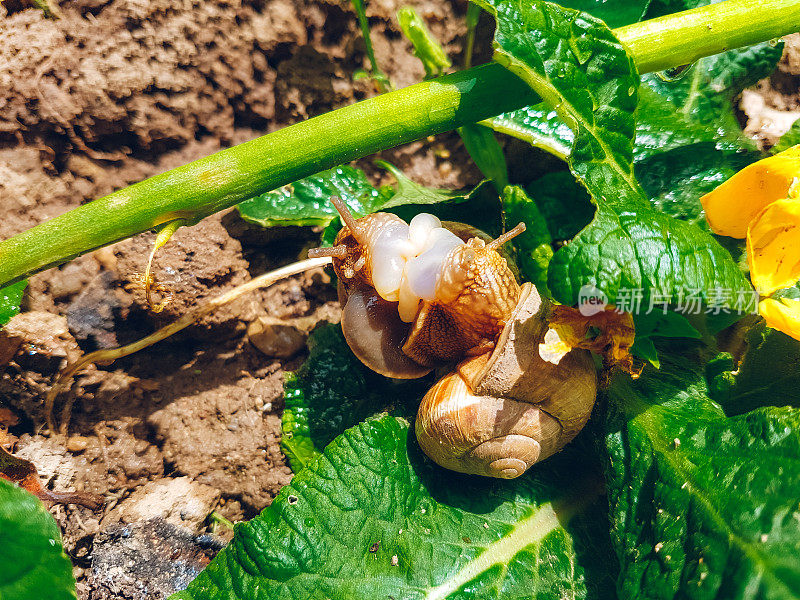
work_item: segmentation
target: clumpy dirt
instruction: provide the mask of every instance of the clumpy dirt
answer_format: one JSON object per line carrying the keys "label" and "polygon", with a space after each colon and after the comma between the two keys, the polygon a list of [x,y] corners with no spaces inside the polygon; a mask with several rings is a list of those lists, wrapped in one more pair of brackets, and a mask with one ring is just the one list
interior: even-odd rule
{"label": "clumpy dirt", "polygon": [[787,132],[800,115],[800,95],[797,91],[800,87],[800,32],[783,38],[785,42],[784,52],[776,70],[769,77],[762,80],[751,89],[745,90],[741,98],[740,107],[746,118],[745,132],[765,149],[775,145],[783,134]]}
{"label": "clumpy dirt", "polygon": [[[55,416],[66,437],[46,431],[43,399],[66,362],[84,353],[133,342],[252,277],[302,257],[320,236],[311,228],[260,229],[244,222],[231,210],[179,230],[155,258],[156,301],[167,301],[159,314],[149,310],[141,280],[155,236],[149,232],[32,277],[20,315],[0,335],[0,400],[11,416],[0,411],[0,427],[8,425],[17,454],[34,462],[49,489],[74,490],[102,495],[106,505],[98,511],[72,505],[52,507],[74,565],[80,599],[164,597],[185,585],[232,534],[223,522],[253,518],[292,477],[279,446],[283,376],[305,360],[300,343],[314,323],[339,319],[336,295],[325,272],[319,269],[242,297],[166,341],[114,363],[89,367],[55,403]],[[229,146],[375,94],[369,80],[353,81],[353,73],[368,66],[355,15],[348,0],[69,0],[56,5],[62,18],[49,21],[25,0],[8,0],[0,9],[0,240],[92,199]],[[374,0],[366,3],[378,63],[398,88],[420,80],[425,73],[400,33],[394,14],[402,4],[414,4],[457,65],[461,64],[466,3],[460,0]],[[478,183],[480,176],[454,133],[381,153],[420,184],[457,189]],[[777,74],[758,86],[755,98],[776,111],[798,110],[799,43],[794,39]],[[479,57],[489,56],[490,28],[483,20],[476,49]],[[358,163],[380,184],[390,179],[365,159]],[[279,339],[264,339],[274,330],[287,333]],[[752,118],[750,132],[764,132]]]}
{"label": "clumpy dirt", "polygon": [[[56,422],[67,427],[67,436],[52,435],[45,426],[44,398],[64,364],[84,353],[130,343],[179,318],[189,310],[259,274],[298,259],[319,240],[319,231],[308,228],[262,229],[243,222],[233,210],[179,230],[157,256],[153,266],[158,285],[154,300],[167,302],[159,314],[148,309],[142,281],[155,234],[145,233],[31,278],[22,309],[0,340],[0,397],[18,423],[10,426],[17,455],[34,461],[49,489],[95,493],[106,499],[100,511],[72,505],[53,507],[84,599],[162,597],[183,586],[232,533],[220,522],[253,518],[292,477],[279,446],[283,373],[296,369],[305,357],[301,343],[316,322],[339,320],[339,308],[328,275],[320,269],[242,297],[166,341],[114,363],[89,367],[55,403]],[[50,20],[21,0],[0,6],[0,81],[0,240],[71,208],[139,180],[292,123],[376,94],[370,80],[353,81],[353,73],[368,66],[355,14],[347,0],[153,0],[74,0],[59,3],[60,20]],[[449,134],[381,154],[423,185],[456,188],[472,185],[481,179],[456,135]],[[380,66],[398,88],[421,80],[425,72],[400,34],[394,15],[404,1],[386,0],[367,4],[373,40]],[[463,42],[465,2],[412,2],[458,63]],[[171,551],[186,553],[188,563],[163,573],[148,566],[166,562]],[[381,184],[390,180],[369,161],[359,163]],[[483,40],[477,49],[485,55],[489,45]]]}

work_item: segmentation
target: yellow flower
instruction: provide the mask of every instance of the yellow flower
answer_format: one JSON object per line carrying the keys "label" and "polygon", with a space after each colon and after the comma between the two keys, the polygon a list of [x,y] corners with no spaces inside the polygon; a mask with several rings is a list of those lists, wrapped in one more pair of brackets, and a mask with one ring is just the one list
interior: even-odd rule
{"label": "yellow flower", "polygon": [[[769,158],[753,163],[701,198],[708,222],[715,234],[747,239],[747,256],[753,285],[761,296],[770,296],[780,289],[791,286],[800,280],[800,169],[800,144]],[[759,312],[770,326],[800,340],[800,301],[783,298],[779,300],[767,297],[759,302]]]}
{"label": "yellow flower", "polygon": [[800,300],[785,298],[781,298],[780,301],[771,298],[767,298],[759,302],[759,311],[765,320],[768,326],[781,331],[799,341],[800,341]]}
{"label": "yellow flower", "polygon": [[[574,348],[588,349],[603,357],[604,373],[608,373],[612,367],[617,366],[636,377],[642,368],[635,368],[630,350],[634,342],[635,330],[632,314],[627,312],[620,312],[612,305],[606,306],[604,311],[588,316],[581,314],[579,309],[561,305],[554,305],[549,316],[550,327],[546,333],[543,343],[539,344],[539,355],[544,360],[558,365],[562,357]],[[597,332],[589,332],[593,328]]]}
{"label": "yellow flower", "polygon": [[791,286],[800,279],[800,200],[793,199],[778,200],[767,206],[752,220],[747,232],[747,252],[752,283],[761,295],[770,295],[780,289]]}
{"label": "yellow flower", "polygon": [[774,201],[786,198],[794,179],[800,175],[800,144],[776,155],[759,161],[744,168],[714,190],[700,199],[706,213],[706,218],[713,231],[717,234],[741,239],[745,238],[748,226],[756,215]]}

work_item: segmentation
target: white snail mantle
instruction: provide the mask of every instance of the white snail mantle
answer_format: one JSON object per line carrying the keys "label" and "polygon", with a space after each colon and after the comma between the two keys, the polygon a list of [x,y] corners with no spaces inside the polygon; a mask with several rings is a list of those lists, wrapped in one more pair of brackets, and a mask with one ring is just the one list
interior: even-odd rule
{"label": "white snail mantle", "polygon": [[406,322],[413,322],[421,300],[430,301],[436,299],[436,293],[447,257],[454,248],[466,244],[458,236],[443,227],[436,216],[426,213],[420,213],[407,224],[398,217],[388,219],[378,233],[367,241],[367,249],[372,258],[372,280],[375,289],[382,298],[389,301],[397,301],[400,318]]}

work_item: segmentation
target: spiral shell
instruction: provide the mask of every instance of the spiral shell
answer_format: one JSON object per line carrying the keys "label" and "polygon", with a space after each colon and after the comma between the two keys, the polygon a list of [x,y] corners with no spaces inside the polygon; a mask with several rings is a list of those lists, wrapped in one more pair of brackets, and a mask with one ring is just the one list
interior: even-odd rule
{"label": "spiral shell", "polygon": [[557,365],[544,361],[535,350],[547,331],[546,320],[547,308],[533,285],[524,284],[519,304],[502,333],[494,352],[467,359],[430,389],[421,402],[415,426],[418,443],[428,456],[442,466],[460,472],[503,478],[517,478],[533,464],[554,454],[577,435],[590,416],[597,392],[596,373],[589,351],[571,350]]}

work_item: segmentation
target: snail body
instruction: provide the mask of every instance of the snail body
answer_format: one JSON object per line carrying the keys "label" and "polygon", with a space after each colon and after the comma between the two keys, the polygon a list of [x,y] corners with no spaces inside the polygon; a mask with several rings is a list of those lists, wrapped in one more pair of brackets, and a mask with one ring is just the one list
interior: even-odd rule
{"label": "snail body", "polygon": [[444,366],[452,369],[430,389],[420,404],[415,427],[418,441],[425,454],[442,466],[461,472],[504,478],[515,478],[536,462],[552,455],[573,438],[589,418],[596,394],[596,375],[589,352],[573,349],[556,364],[542,360],[536,350],[547,332],[549,307],[529,282],[520,287],[507,261],[498,251],[501,245],[524,230],[523,224],[492,241],[466,225],[440,222],[434,215],[420,214],[408,223],[390,213],[373,213],[355,221],[341,200],[333,200],[345,224],[332,248],[314,249],[309,256],[331,256],[337,277],[344,336],[356,356],[371,369],[390,378],[417,378]]}

